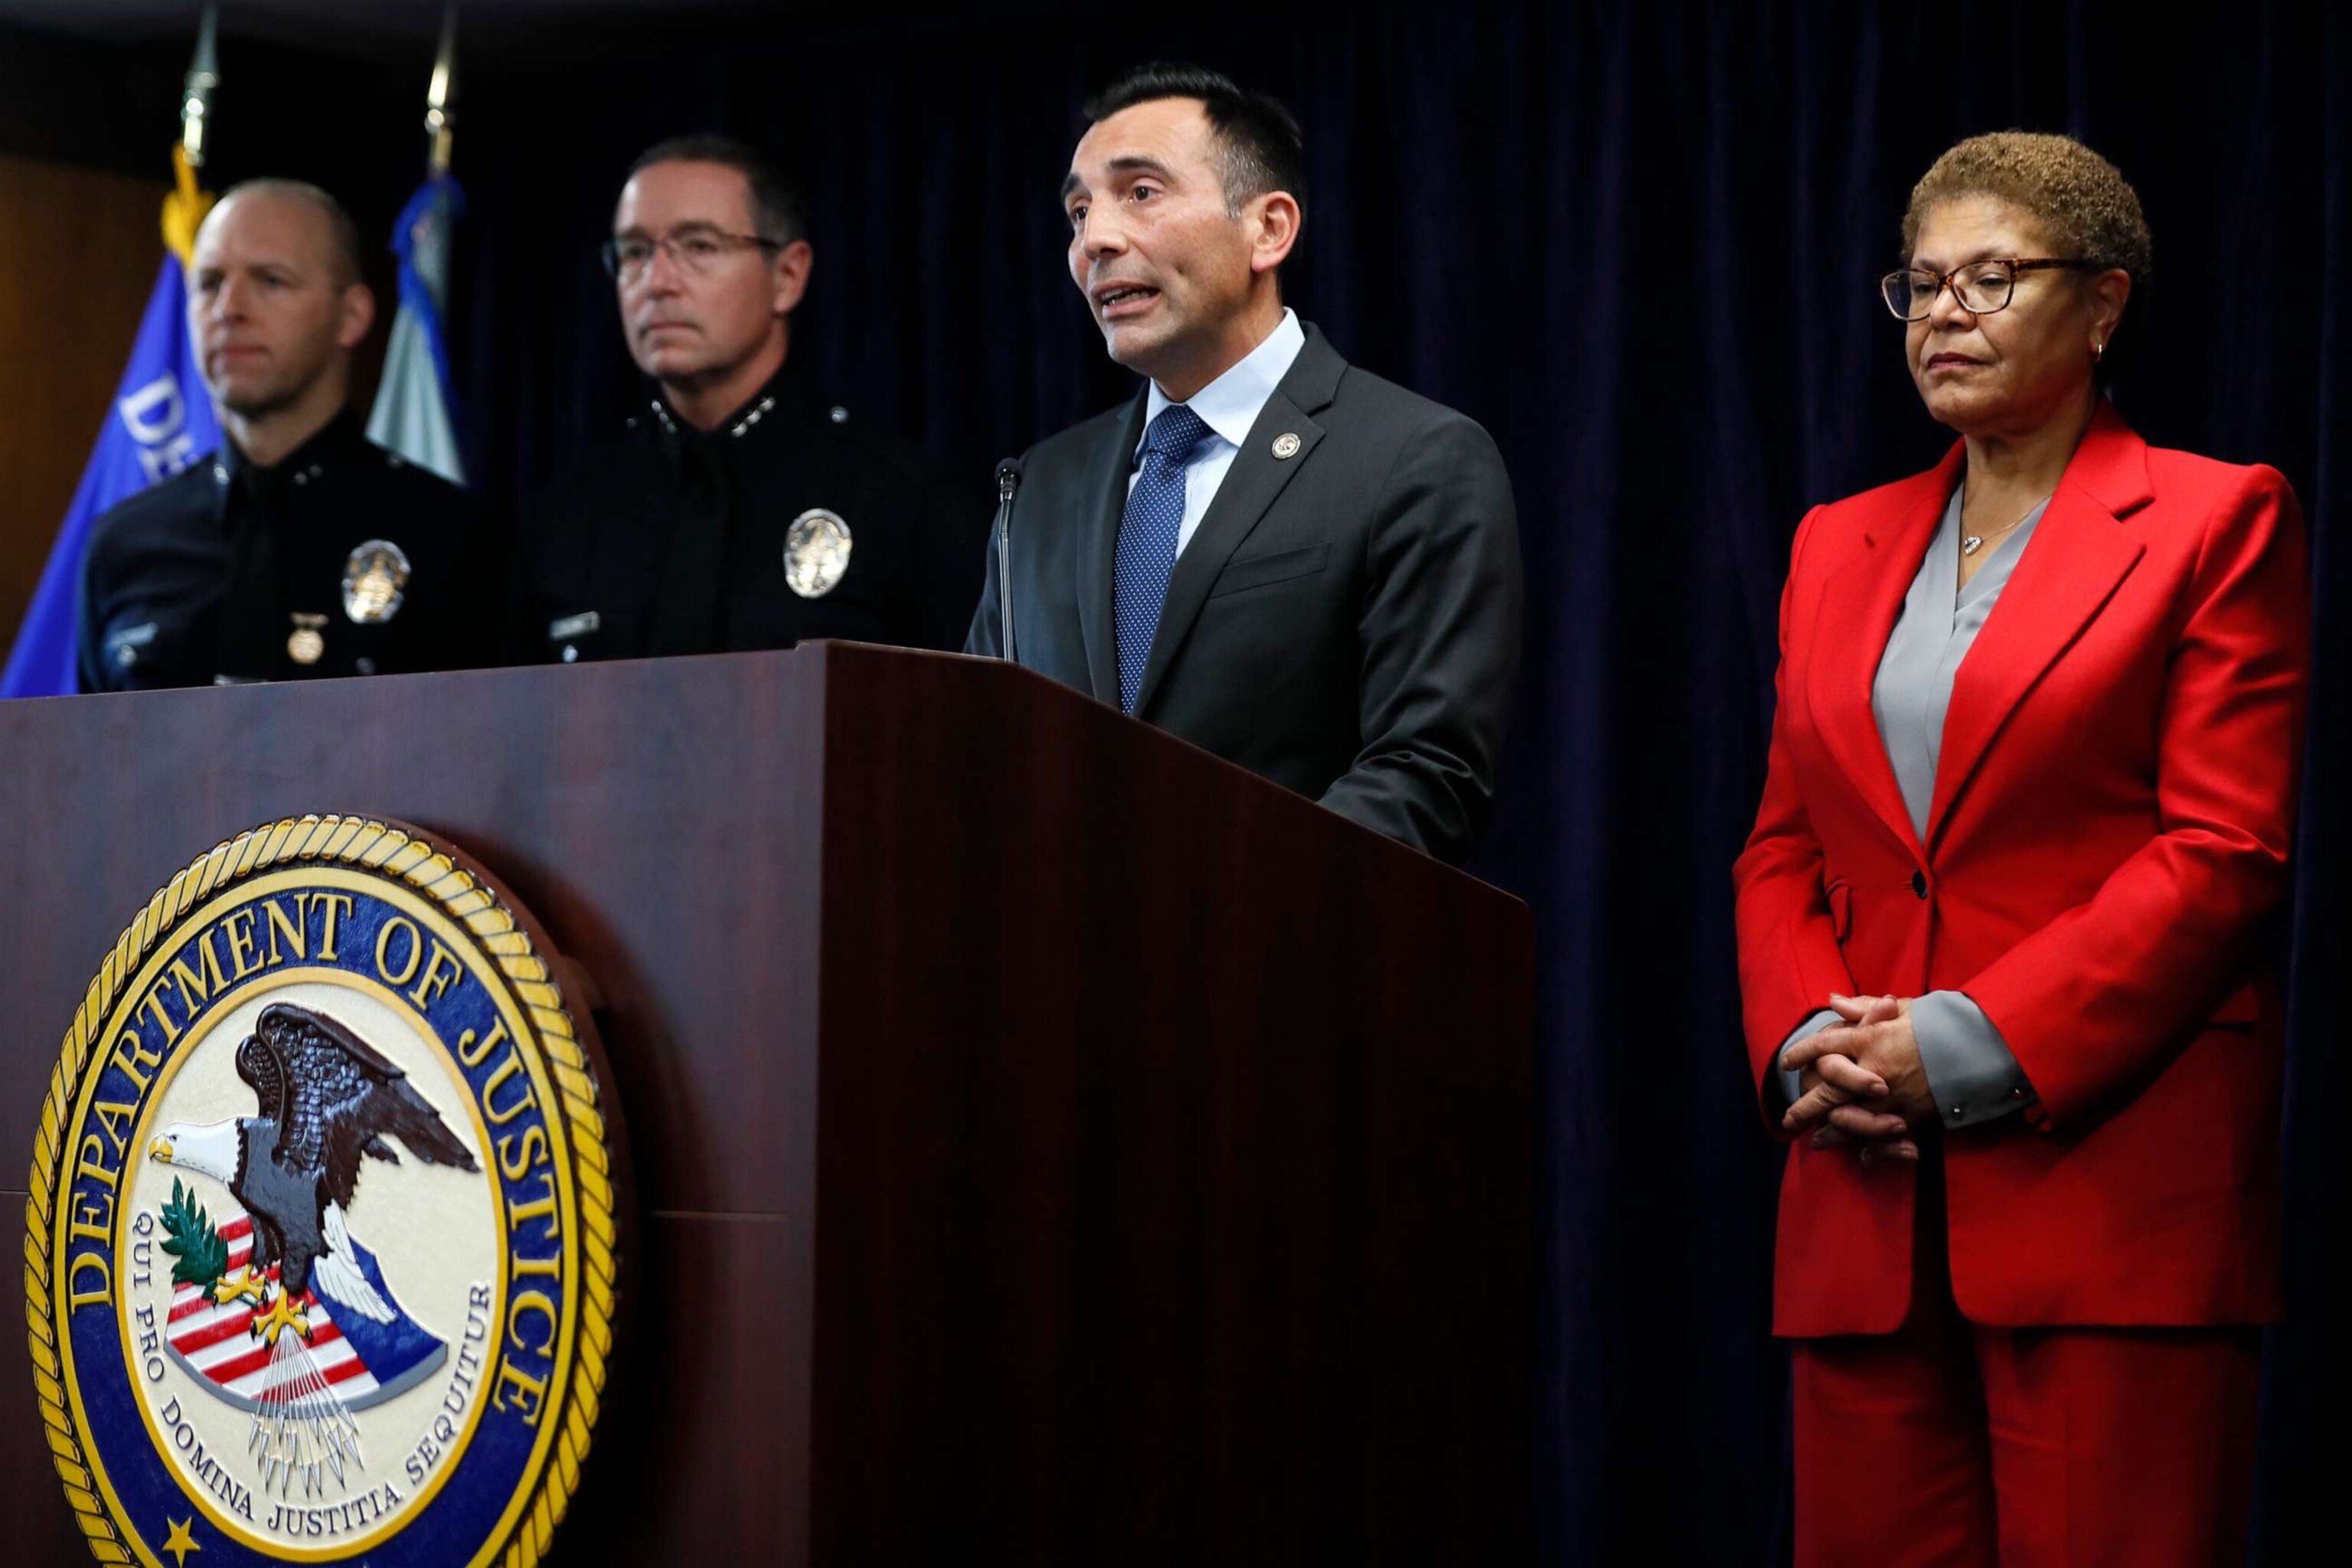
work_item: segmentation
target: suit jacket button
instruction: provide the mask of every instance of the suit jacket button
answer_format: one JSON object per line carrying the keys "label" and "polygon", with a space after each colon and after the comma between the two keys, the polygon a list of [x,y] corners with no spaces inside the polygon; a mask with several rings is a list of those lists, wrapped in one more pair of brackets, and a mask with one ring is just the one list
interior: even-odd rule
{"label": "suit jacket button", "polygon": [[1909,885],[1916,896],[1923,900],[1927,897],[1927,883],[1924,871],[1915,870]]}

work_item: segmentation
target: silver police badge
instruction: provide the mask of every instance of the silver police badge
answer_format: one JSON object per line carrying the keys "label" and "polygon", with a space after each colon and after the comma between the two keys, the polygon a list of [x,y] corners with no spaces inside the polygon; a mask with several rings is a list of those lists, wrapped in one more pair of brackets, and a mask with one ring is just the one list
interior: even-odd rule
{"label": "silver police badge", "polygon": [[783,548],[783,567],[789,587],[804,598],[821,597],[836,587],[847,572],[853,547],[852,533],[845,520],[830,510],[820,508],[803,512],[790,525]]}
{"label": "silver police badge", "polygon": [[379,624],[389,621],[400,610],[411,573],[410,562],[397,543],[380,539],[365,542],[355,548],[346,560],[341,584],[342,600],[347,617],[355,624]]}

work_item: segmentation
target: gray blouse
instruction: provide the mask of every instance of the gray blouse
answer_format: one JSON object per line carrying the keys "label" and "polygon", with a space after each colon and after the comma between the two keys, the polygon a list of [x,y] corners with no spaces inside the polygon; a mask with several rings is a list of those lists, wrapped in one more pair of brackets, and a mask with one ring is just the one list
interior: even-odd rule
{"label": "gray blouse", "polygon": [[1944,512],[1942,521],[1911,584],[1876,672],[1872,704],[1881,737],[1916,832],[1925,838],[1945,722],[1958,670],[1991,612],[2049,503],[2047,498],[1996,544],[1967,584],[1958,581],[1962,492],[1956,487]]}
{"label": "gray blouse", "polygon": [[[1998,542],[1966,585],[1958,581],[1962,494],[1957,486],[1908,591],[1874,677],[1872,710],[1915,829],[1924,838],[1955,678],[2049,505],[2047,499]],[[1911,1017],[1925,1075],[1947,1128],[1967,1127],[2010,1114],[2032,1101],[2032,1087],[1998,1030],[1972,1000],[1957,991],[1936,991],[1914,1000]],[[1781,1047],[1842,1021],[1826,1008],[1798,1027]],[[1781,1073],[1783,1092],[1792,1100],[1799,1092],[1796,1074]]]}

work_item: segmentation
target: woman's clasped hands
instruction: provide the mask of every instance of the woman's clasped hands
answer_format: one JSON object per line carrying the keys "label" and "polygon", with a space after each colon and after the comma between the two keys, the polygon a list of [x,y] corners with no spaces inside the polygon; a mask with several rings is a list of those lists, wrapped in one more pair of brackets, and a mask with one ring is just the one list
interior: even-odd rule
{"label": "woman's clasped hands", "polygon": [[1832,994],[1829,1005],[1844,1022],[1825,1027],[1787,1047],[1780,1058],[1782,1069],[1800,1073],[1801,1092],[1783,1118],[1783,1128],[1793,1136],[1807,1136],[1816,1150],[1853,1144],[1864,1165],[1884,1159],[1917,1160],[1918,1147],[1912,1131],[1935,1121],[1935,1110],[1910,1017],[1911,1000],[1893,997],[1851,997]]}

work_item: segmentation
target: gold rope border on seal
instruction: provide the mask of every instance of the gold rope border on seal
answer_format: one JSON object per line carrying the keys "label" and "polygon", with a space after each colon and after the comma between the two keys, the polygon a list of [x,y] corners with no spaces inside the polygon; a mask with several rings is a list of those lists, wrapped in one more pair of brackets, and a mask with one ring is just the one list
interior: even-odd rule
{"label": "gold rope border on seal", "polygon": [[299,861],[357,866],[404,882],[432,899],[475,936],[531,1015],[562,1096],[585,1241],[579,1354],[566,1390],[560,1437],[551,1451],[530,1508],[518,1521],[502,1555],[506,1568],[535,1568],[578,1487],[605,1382],[616,1295],[614,1196],[604,1122],[586,1058],[551,971],[510,911],[468,871],[430,845],[384,823],[362,818],[316,815],[286,819],[244,833],[199,858],[158,891],[121,934],[91,983],[68,1029],[43,1109],[28,1186],[25,1276],[29,1347],[48,1446],[68,1501],[98,1562],[130,1564],[134,1559],[98,1495],[67,1410],[55,1315],[50,1239],[56,1172],[62,1170],[64,1123],[97,1046],[97,1032],[125,984],[162,936],[194,907],[224,886],[265,869]]}

